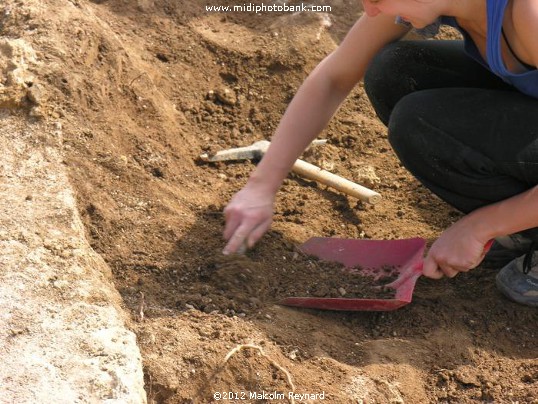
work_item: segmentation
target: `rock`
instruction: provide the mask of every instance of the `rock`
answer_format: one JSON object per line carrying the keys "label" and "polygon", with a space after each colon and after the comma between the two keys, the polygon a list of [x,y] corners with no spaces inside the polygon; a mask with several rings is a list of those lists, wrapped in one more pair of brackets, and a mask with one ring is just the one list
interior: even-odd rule
{"label": "rock", "polygon": [[0,38],[0,107],[5,108],[18,108],[22,106],[25,99],[37,105],[41,99],[41,93],[38,88],[32,89],[29,85],[34,86],[35,77],[29,70],[38,64],[36,54],[31,45],[22,39],[14,39]]}
{"label": "rock", "polygon": [[225,105],[234,106],[237,102],[237,97],[235,93],[230,89],[226,87],[222,87],[214,91],[215,98],[220,102]]}
{"label": "rock", "polygon": [[111,271],[105,262],[88,244],[72,190],[62,160],[55,137],[44,124],[23,124],[13,118],[4,118],[0,130],[0,145],[2,152],[0,159],[0,182],[3,186],[0,198],[0,266],[2,273],[2,283],[0,287],[0,354],[2,361],[0,372],[0,393],[2,402],[95,402],[146,403],[141,357],[134,333],[127,328],[128,318],[121,308],[122,300],[111,280]]}
{"label": "rock", "polygon": [[35,105],[40,105],[42,100],[42,92],[39,85],[35,84],[28,88],[26,95],[27,99]]}
{"label": "rock", "polygon": [[377,185],[381,182],[380,178],[376,174],[374,167],[367,165],[360,165],[355,168],[354,175],[354,180],[358,183],[367,187],[373,187]]}

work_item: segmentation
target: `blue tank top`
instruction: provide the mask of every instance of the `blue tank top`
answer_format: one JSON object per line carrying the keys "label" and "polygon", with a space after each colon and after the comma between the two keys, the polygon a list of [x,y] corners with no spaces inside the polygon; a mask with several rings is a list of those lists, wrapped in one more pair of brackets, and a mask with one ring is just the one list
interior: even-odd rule
{"label": "blue tank top", "polygon": [[466,53],[472,58],[521,92],[534,98],[538,98],[538,70],[534,69],[519,73],[513,73],[507,70],[502,58],[501,48],[502,34],[502,26],[505,10],[509,0],[486,0],[487,18],[487,29],[486,52],[487,61],[483,59],[478,49],[468,34],[457,23],[455,17],[443,17],[437,22],[429,26],[422,30],[417,30],[419,34],[422,33],[426,36],[433,36],[437,31],[439,24],[445,24],[453,27],[460,31],[464,38],[464,48]]}

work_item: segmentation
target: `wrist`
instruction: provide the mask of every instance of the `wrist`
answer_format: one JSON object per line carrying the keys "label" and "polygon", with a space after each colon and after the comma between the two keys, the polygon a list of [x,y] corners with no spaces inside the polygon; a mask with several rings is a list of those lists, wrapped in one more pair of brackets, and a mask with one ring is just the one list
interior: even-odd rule
{"label": "wrist", "polygon": [[256,190],[261,193],[271,195],[274,199],[274,196],[277,192],[280,187],[282,180],[277,179],[272,176],[261,173],[256,170],[252,173],[247,182],[246,187]]}
{"label": "wrist", "polygon": [[485,243],[488,241],[500,236],[507,234],[503,231],[502,227],[496,217],[495,212],[492,212],[492,206],[485,206],[487,207],[480,208],[468,214],[464,219],[468,221],[473,232],[479,240]]}

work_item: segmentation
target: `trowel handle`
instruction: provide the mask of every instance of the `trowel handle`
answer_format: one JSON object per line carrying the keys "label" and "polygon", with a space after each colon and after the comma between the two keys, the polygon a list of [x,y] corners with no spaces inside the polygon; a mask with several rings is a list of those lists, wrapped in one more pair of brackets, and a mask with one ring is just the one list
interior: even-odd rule
{"label": "trowel handle", "polygon": [[[292,171],[308,179],[312,179],[345,193],[358,199],[373,204],[379,202],[381,198],[380,194],[360,185],[299,159],[293,164]],[[249,146],[220,151],[213,155],[203,154],[199,157],[204,161],[220,161],[250,159],[262,157],[268,149],[270,142],[266,140],[261,140]],[[312,145],[324,144],[326,139],[312,141]]]}
{"label": "trowel handle", "polygon": [[322,169],[316,166],[299,159],[295,163],[292,168],[292,171],[308,179],[316,180],[323,184],[354,197],[362,201],[374,204],[381,200],[381,196],[380,194],[365,187]]}

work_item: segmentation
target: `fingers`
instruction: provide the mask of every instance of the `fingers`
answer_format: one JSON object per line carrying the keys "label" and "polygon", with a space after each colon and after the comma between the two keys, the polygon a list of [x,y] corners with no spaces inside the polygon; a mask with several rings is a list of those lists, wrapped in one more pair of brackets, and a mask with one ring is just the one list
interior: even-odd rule
{"label": "fingers", "polygon": [[229,237],[228,242],[224,248],[223,253],[224,255],[228,255],[240,251],[242,254],[246,249],[247,238],[249,235],[251,230],[248,225],[243,224],[238,226],[231,236]]}
{"label": "fingers", "polygon": [[236,252],[240,254],[245,253],[247,248],[252,248],[269,228],[272,222],[272,218],[267,219],[257,226],[253,228],[248,224],[244,224],[237,226],[235,230],[229,238],[228,242],[223,251],[224,256]]}
{"label": "fingers", "polygon": [[454,269],[450,267],[437,267],[436,265],[435,269],[431,269],[427,271],[425,270],[424,269],[423,274],[427,277],[434,279],[440,279],[444,277],[445,276],[449,278],[455,277],[459,272],[463,272]]}
{"label": "fingers", "polygon": [[232,214],[228,211],[225,209],[224,213],[225,215],[225,221],[226,219],[225,228],[223,234],[225,240],[229,240],[233,235],[236,231],[241,222],[240,216],[236,214]]}
{"label": "fingers", "polygon": [[256,243],[270,227],[272,222],[272,218],[269,218],[263,222],[250,232],[250,233],[247,239],[247,246],[248,248],[252,248]]}
{"label": "fingers", "polygon": [[427,277],[434,279],[440,279],[445,276],[449,278],[453,278],[460,272],[467,272],[469,269],[460,268],[456,268],[444,263],[439,263],[435,260],[429,256],[424,260],[423,270],[423,274]]}
{"label": "fingers", "polygon": [[223,254],[229,254],[237,252],[244,253],[246,249],[253,246],[269,228],[272,221],[274,200],[274,192],[264,186],[260,187],[255,184],[246,186],[234,196],[224,210],[224,214],[226,222],[223,235],[227,243],[223,250]]}
{"label": "fingers", "polygon": [[452,278],[456,276],[460,271],[457,270],[451,267],[446,266],[441,268],[442,273],[449,278]]}
{"label": "fingers", "polygon": [[444,275],[443,271],[441,271],[436,262],[428,256],[425,260],[424,262],[423,269],[423,275],[430,278],[435,279],[441,279]]}
{"label": "fingers", "polygon": [[270,211],[265,213],[255,212],[246,213],[231,209],[225,211],[226,224],[223,236],[228,242],[223,250],[223,254],[227,255],[236,252],[240,254],[244,253],[247,248],[251,248],[263,235],[269,228],[272,222],[272,215]]}

